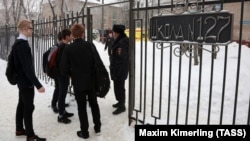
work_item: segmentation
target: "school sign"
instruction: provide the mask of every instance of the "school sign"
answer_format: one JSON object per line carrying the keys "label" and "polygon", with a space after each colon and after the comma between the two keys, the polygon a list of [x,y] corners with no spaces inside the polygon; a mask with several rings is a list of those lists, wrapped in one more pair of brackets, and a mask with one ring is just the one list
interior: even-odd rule
{"label": "school sign", "polygon": [[222,12],[218,12],[200,13],[190,14],[190,13],[178,15],[178,14],[165,15],[159,16],[155,16],[150,19],[150,40],[154,42],[181,42],[179,43],[188,42],[194,43],[211,44],[223,44],[221,45],[229,44],[231,41],[233,33],[232,34],[233,28],[233,14],[226,11]]}

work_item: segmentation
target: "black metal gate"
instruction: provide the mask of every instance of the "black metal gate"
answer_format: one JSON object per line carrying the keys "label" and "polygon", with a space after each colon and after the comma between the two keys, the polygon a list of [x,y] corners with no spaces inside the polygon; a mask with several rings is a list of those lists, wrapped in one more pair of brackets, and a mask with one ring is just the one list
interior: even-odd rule
{"label": "black metal gate", "polygon": [[[249,7],[249,2],[239,1],[203,0],[187,0],[149,1],[151,0],[139,1],[134,0],[130,2],[129,30],[130,42],[130,59],[131,63],[129,81],[129,124],[161,124],[170,125],[185,124],[183,125],[193,124],[198,125],[203,124],[207,125],[214,124],[218,125],[225,124],[249,124],[250,91],[249,86],[250,79],[248,66],[249,58],[245,53],[250,49],[242,43],[243,39],[242,34],[247,31],[242,28],[249,28],[249,25],[244,25],[242,21],[249,21],[244,14]],[[235,9],[242,9],[237,13],[233,13],[225,8],[232,4],[236,4]],[[224,45],[218,42],[223,38],[226,38],[227,34],[230,40],[223,41]],[[199,22],[200,24],[193,26],[185,26],[193,22]],[[240,23],[238,28],[239,32],[235,33],[235,23]],[[226,16],[220,15],[227,10],[230,16]],[[204,37],[196,35],[199,30]],[[210,20],[217,23],[209,25]],[[238,34],[236,38],[232,38],[233,34]],[[195,19],[197,15],[202,18]],[[190,35],[186,35],[188,31]],[[194,37],[193,41],[190,37]],[[211,14],[216,16],[206,15]],[[223,34],[223,36],[217,37]]]}

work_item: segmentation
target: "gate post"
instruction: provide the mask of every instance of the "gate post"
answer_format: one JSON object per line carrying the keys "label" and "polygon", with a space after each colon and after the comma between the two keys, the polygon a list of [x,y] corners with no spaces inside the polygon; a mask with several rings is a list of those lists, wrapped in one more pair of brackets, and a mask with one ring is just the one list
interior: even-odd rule
{"label": "gate post", "polygon": [[87,29],[87,37],[87,41],[91,41],[92,43],[92,33],[91,35],[92,29],[92,19],[90,13],[90,9],[91,8],[87,7],[87,28],[85,26],[85,29]]}
{"label": "gate post", "polygon": [[133,21],[134,17],[133,10],[134,0],[131,0],[129,3],[130,6],[129,11],[129,60],[130,64],[129,71],[129,91],[128,106],[128,110],[129,126],[132,122],[132,120],[131,116],[133,113],[134,104],[135,92],[135,48],[134,32],[135,27],[134,20]]}

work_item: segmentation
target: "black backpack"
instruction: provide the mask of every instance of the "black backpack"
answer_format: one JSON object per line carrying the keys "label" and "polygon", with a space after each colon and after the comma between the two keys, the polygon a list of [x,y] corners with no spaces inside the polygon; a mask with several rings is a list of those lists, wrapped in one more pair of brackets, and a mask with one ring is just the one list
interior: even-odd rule
{"label": "black backpack", "polygon": [[25,41],[21,39],[17,39],[19,40],[16,40],[12,47],[9,55],[8,56],[8,60],[5,74],[7,78],[7,79],[11,85],[16,85],[18,81],[18,73],[15,66],[14,57],[14,51],[13,51],[15,46],[19,43]]}
{"label": "black backpack", "polygon": [[93,52],[94,62],[94,75],[95,91],[97,96],[101,98],[105,98],[110,88],[110,79],[109,74],[104,65],[102,60],[99,55],[98,51],[97,51],[95,46],[94,44],[89,42],[89,43],[91,47]]}
{"label": "black backpack", "polygon": [[47,73],[48,65],[49,64],[48,57],[50,53],[51,49],[51,47],[43,53],[43,63],[42,61],[43,68],[43,72],[46,73]]}

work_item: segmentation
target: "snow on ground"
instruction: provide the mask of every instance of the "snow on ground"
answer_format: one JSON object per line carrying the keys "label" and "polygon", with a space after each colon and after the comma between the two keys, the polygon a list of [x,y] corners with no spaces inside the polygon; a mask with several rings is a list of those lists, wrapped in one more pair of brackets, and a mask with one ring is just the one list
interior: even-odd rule
{"label": "snow on ground", "polygon": [[[65,101],[71,105],[65,109],[69,112],[73,112],[74,116],[70,118],[72,121],[69,125],[62,124],[57,122],[57,114],[53,113],[50,106],[51,102],[52,95],[54,88],[51,84],[47,84],[41,80],[41,81],[46,89],[46,93],[41,93],[35,92],[35,109],[33,115],[33,121],[35,133],[42,137],[46,137],[48,141],[77,141],[84,140],[76,135],[76,131],[80,130],[80,125],[77,112],[77,107],[76,102],[73,95],[68,94],[68,95]],[[89,124],[90,124],[89,128],[90,136],[89,141],[130,141],[134,140],[134,127],[128,125],[128,113],[127,111],[119,115],[113,115],[112,113],[115,109],[111,106],[116,102],[113,91],[113,85],[111,82],[111,88],[109,93],[104,99],[98,98],[101,114],[102,127],[101,128],[101,136],[96,136],[94,132],[91,112],[88,108]],[[24,141],[26,137],[15,137],[15,115],[16,107],[18,100],[18,91],[17,87],[9,84],[5,76],[6,61],[0,59],[0,74],[1,82],[0,89],[1,89],[0,93],[1,97],[0,102],[0,109],[1,113],[0,122],[0,141]],[[107,52],[103,50],[103,45],[100,43],[95,43],[99,49],[101,55],[102,54],[104,62],[109,63],[108,61]]]}
{"label": "snow on ground", "polygon": [[[75,114],[71,119],[73,122],[67,125],[58,123],[56,114],[52,112],[50,105],[54,87],[50,84],[41,81],[46,89],[46,93],[38,93],[36,90],[35,101],[35,110],[33,116],[34,129],[37,134],[42,137],[46,137],[48,141],[79,141],[83,139],[77,136],[76,133],[80,128],[77,112],[77,106],[73,95],[68,94],[66,101],[71,105],[66,110]],[[98,98],[101,114],[102,127],[101,130],[101,136],[96,136],[94,132],[90,108],[88,110],[89,121],[90,125],[89,128],[90,136],[89,141],[134,141],[134,127],[128,125],[128,113],[127,111],[119,115],[114,116],[112,113],[115,109],[111,105],[116,102],[113,91],[113,84],[111,80],[111,88],[109,93],[104,99]],[[0,141],[19,141],[26,140],[23,138],[15,137],[15,112],[18,99],[18,89],[7,82],[5,75],[6,61],[0,60],[0,79],[1,77],[0,93],[1,97],[0,102],[0,109],[1,113],[0,122]],[[242,124],[247,123],[241,119],[246,119],[249,100],[249,90],[248,83],[250,79],[249,70],[250,63],[249,62],[249,55],[250,49],[246,47],[242,47],[241,68],[239,90],[239,103],[238,107],[241,107],[237,113],[238,116],[237,123]],[[233,105],[234,91],[235,85],[230,83],[235,81],[236,73],[235,69],[237,65],[238,48],[236,44],[231,44],[228,57],[230,62],[228,66],[228,75],[233,77],[232,79],[228,80],[230,85],[226,88],[228,97],[225,102],[232,101],[230,105]],[[108,70],[109,62],[107,51],[104,51],[104,45],[98,42],[94,42],[102,58],[104,63]],[[224,47],[222,47],[218,55],[217,64],[223,66],[219,62],[223,62]],[[226,108],[229,108],[229,115],[225,113],[226,123],[231,123],[231,117],[230,112],[233,108],[227,105]],[[126,81],[127,95],[127,101],[128,99],[128,80]],[[153,46],[149,41],[148,45],[148,49]],[[214,113],[218,112],[219,108],[217,108],[212,112]],[[209,86],[208,80],[204,85]],[[207,100],[206,94],[203,103]],[[206,108],[201,111],[203,112],[207,112]],[[173,87],[175,87],[177,83],[173,83]],[[174,98],[171,102],[175,102]],[[202,120],[206,120],[206,118],[202,118]],[[217,119],[213,121],[217,123]],[[204,79],[209,80],[209,77],[208,79],[204,77]],[[141,56],[138,54],[137,58]],[[215,79],[220,78],[216,76]],[[159,54],[155,56],[161,56]],[[204,59],[210,57],[204,57]],[[220,70],[220,67],[216,68]],[[136,87],[137,90],[140,87]],[[196,109],[195,107],[190,109]],[[216,93],[221,93],[220,91]],[[162,101],[167,101],[166,99]],[[136,60],[137,64],[138,60]],[[152,63],[148,63],[148,65]],[[148,102],[149,106],[151,106]]]}

